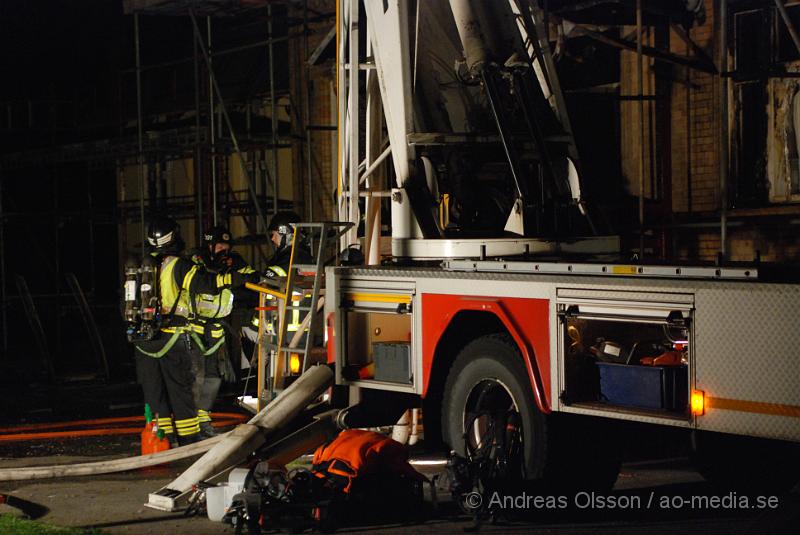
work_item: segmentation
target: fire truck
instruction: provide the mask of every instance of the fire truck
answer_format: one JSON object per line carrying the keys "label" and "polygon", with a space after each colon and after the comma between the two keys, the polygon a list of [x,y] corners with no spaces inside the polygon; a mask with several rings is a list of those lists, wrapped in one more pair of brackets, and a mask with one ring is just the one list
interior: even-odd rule
{"label": "fire truck", "polygon": [[[462,454],[497,438],[498,428],[513,433],[517,467],[526,479],[570,480],[605,487],[618,476],[620,429],[631,423],[682,429],[704,474],[725,484],[796,481],[800,419],[800,285],[794,276],[765,265],[669,265],[645,260],[646,248],[623,243],[603,226],[604,215],[590,195],[599,185],[590,183],[578,154],[548,35],[557,17],[546,18],[537,1],[480,2],[468,0],[382,1],[340,0],[337,13],[340,220],[355,222],[343,245],[361,244],[367,265],[326,269],[325,311],[328,359],[335,364],[337,388],[348,392],[353,422],[392,422],[409,408],[422,408],[425,439]],[[380,236],[391,230],[391,255]],[[690,3],[675,2],[675,9],[687,10]]]}
{"label": "fire truck", "polygon": [[[800,478],[800,328],[800,281],[795,270],[765,264],[737,265],[721,257],[715,265],[672,265],[655,261],[643,227],[644,197],[640,188],[638,245],[613,229],[603,197],[606,173],[581,163],[551,47],[550,29],[567,33],[570,24],[532,0],[338,0],[336,37],[338,116],[338,222],[297,223],[294,240],[303,232],[315,251],[315,265],[290,265],[284,288],[247,285],[261,294],[261,312],[276,308],[279,328],[268,337],[260,321],[256,416],[223,438],[173,482],[149,496],[148,506],[170,512],[184,505],[200,482],[213,483],[230,473],[228,487],[241,489],[247,470],[229,472],[255,452],[279,466],[321,444],[341,429],[394,426],[395,436],[409,441],[422,435],[426,449],[450,451],[452,466],[487,467],[505,483],[501,488],[546,484],[582,490],[610,488],[619,473],[623,440],[636,449],[644,428],[685,438],[700,471],[717,484],[746,490],[787,489]],[[702,13],[702,2],[665,0],[645,3],[655,11],[643,17],[642,2],[615,2],[607,16],[635,17],[641,43],[642,21],[665,15],[686,26]],[[329,249],[346,252],[347,265],[325,265]],[[268,296],[281,304],[267,306]]]}

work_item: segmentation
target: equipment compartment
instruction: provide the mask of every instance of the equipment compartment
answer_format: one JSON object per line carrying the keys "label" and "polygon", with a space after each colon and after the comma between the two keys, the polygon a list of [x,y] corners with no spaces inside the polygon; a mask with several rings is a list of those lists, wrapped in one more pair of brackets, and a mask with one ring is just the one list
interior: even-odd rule
{"label": "equipment compartment", "polygon": [[409,385],[414,381],[411,365],[411,335],[412,323],[410,314],[358,311],[349,311],[346,315],[346,360],[343,369],[343,377],[350,381],[371,380]]}
{"label": "equipment compartment", "polygon": [[561,400],[565,405],[618,411],[623,410],[653,413],[682,417],[688,414],[689,372],[691,330],[690,311],[644,304],[638,307],[630,305],[582,303],[559,303],[560,354],[563,365]]}

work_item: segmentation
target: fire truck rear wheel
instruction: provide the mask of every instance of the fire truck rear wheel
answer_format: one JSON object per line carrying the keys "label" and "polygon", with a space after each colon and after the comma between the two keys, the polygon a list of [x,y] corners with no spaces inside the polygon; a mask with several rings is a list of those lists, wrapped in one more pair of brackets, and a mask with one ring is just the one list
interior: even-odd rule
{"label": "fire truck rear wheel", "polygon": [[523,454],[510,459],[509,466],[517,473],[508,472],[512,479],[517,479],[525,488],[538,491],[544,486],[548,489],[606,491],[612,489],[620,468],[620,453],[615,430],[603,420],[570,415],[542,413],[536,405],[527,369],[516,345],[508,335],[487,335],[472,341],[458,355],[448,375],[444,390],[442,408],[442,432],[444,443],[464,457],[467,443],[475,448],[477,439],[488,426],[485,418],[475,418],[475,413],[495,414],[496,425],[517,427],[521,443],[519,449]]}
{"label": "fire truck rear wheel", "polygon": [[458,355],[448,375],[444,390],[442,410],[442,433],[444,442],[461,456],[465,456],[467,444],[474,449],[481,446],[481,439],[492,425],[501,425],[505,428],[513,426],[518,427],[523,455],[515,455],[516,467],[511,469],[518,472],[510,476],[526,480],[541,478],[545,473],[547,454],[547,427],[545,415],[537,409],[528,378],[528,374],[516,346],[507,335],[487,335],[472,341]]}

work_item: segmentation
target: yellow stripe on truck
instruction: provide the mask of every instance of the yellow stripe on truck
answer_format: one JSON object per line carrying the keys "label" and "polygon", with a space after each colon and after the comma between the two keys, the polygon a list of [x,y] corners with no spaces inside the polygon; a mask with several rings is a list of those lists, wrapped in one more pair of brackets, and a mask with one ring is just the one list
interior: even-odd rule
{"label": "yellow stripe on truck", "polygon": [[350,293],[346,295],[346,300],[357,302],[380,303],[386,303],[409,304],[411,303],[411,295],[391,294],[367,293]]}

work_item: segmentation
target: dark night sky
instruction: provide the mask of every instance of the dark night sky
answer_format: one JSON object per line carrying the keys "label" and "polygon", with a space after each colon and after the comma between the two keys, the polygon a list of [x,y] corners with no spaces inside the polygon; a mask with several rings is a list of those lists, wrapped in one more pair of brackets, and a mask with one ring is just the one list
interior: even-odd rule
{"label": "dark night sky", "polygon": [[3,70],[9,80],[15,80],[14,84],[4,84],[3,91],[4,97],[21,98],[40,98],[63,94],[75,87],[87,89],[95,86],[114,69],[120,59],[120,46],[125,27],[121,2],[105,0],[82,0],[78,2],[65,0],[28,1],[22,0],[4,0],[0,6],[3,46]]}
{"label": "dark night sky", "polygon": [[[3,152],[26,145],[40,145],[55,138],[61,138],[64,132],[53,132],[53,126],[60,130],[76,126],[86,129],[109,124],[113,119],[116,71],[123,61],[126,43],[125,32],[129,25],[122,13],[121,2],[105,0],[83,0],[78,2],[63,0],[4,0],[0,5],[0,38],[2,42],[2,71],[5,82],[0,89],[0,98],[7,106],[11,102],[13,139],[5,140]],[[29,112],[32,116],[33,130],[29,128]]]}

